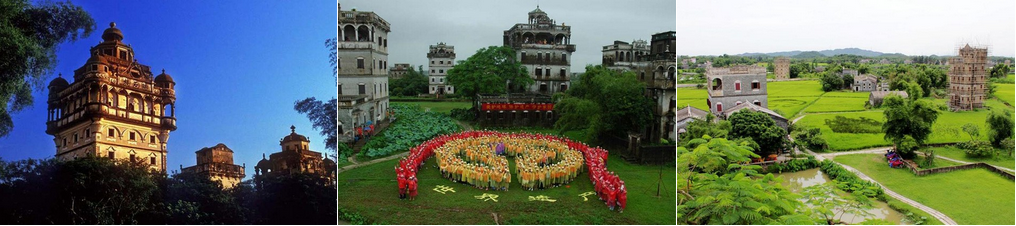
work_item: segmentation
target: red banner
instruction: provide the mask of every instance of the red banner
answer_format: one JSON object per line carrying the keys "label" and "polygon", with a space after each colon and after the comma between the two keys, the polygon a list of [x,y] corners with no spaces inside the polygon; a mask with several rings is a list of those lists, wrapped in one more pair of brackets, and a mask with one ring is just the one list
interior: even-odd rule
{"label": "red banner", "polygon": [[520,111],[526,110],[533,111],[553,111],[553,104],[549,103],[522,103],[518,104],[506,103],[481,103],[481,111],[509,111],[513,110]]}

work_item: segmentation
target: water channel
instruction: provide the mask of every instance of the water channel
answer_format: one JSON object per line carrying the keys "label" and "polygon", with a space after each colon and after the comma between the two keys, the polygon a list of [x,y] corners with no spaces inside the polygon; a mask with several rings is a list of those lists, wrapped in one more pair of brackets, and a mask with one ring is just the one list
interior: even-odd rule
{"label": "water channel", "polygon": [[[827,175],[822,172],[817,168],[795,172],[775,174],[783,177],[783,186],[793,192],[798,193],[807,187],[824,183],[831,181]],[[874,215],[867,218],[880,218],[893,223],[900,224],[911,224],[905,220],[905,216],[901,213],[890,208],[887,203],[872,199],[873,207],[867,211]],[[857,217],[852,214],[844,214],[840,219],[844,222],[851,224],[856,224],[865,220],[865,218]]]}

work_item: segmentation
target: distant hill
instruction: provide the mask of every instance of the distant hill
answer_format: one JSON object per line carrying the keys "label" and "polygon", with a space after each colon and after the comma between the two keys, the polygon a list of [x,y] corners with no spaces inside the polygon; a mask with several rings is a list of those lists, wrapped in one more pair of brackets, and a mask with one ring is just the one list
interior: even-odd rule
{"label": "distant hill", "polygon": [[[866,57],[877,57],[888,54],[875,51],[856,48],[842,48],[844,49],[839,49],[815,51],[789,51],[766,53],[747,53],[739,54],[739,56],[756,56],[760,55],[775,56],[784,56],[798,58],[810,58],[822,56],[833,56],[843,54],[856,55]],[[903,54],[897,53],[893,53],[889,56],[904,56]]]}

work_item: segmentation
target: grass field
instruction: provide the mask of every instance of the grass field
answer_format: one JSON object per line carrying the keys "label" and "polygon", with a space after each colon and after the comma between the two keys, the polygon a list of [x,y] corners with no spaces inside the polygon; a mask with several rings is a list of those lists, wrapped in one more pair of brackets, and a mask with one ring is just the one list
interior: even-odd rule
{"label": "grass field", "polygon": [[411,104],[420,105],[425,110],[429,108],[433,112],[446,113],[450,113],[451,110],[455,108],[469,108],[473,105],[469,102],[439,102],[421,101],[419,102],[391,102],[394,103]]}
{"label": "grass field", "polygon": [[1000,100],[1010,104],[1011,105],[1016,106],[1016,100],[1014,100],[1016,93],[1016,85],[1012,84],[1006,84],[994,83],[996,86],[996,90],[994,95]]}
{"label": "grass field", "polygon": [[[615,172],[625,181],[628,191],[628,208],[622,213],[608,210],[604,202],[591,195],[587,201],[578,195],[593,190],[587,174],[583,173],[568,186],[535,191],[516,189],[520,186],[514,176],[510,191],[484,191],[464,184],[456,183],[442,177],[433,158],[427,161],[419,173],[419,194],[415,201],[399,200],[394,170],[397,160],[390,160],[338,174],[338,207],[357,213],[378,224],[596,224],[675,224],[676,211],[674,185],[675,169],[674,165],[662,167],[661,197],[656,197],[661,166],[630,164],[615,156],[610,156],[607,168]],[[485,193],[498,195],[497,202],[479,200],[474,197]],[[530,196],[546,195],[557,202],[529,201]],[[440,193],[432,190],[440,185],[451,187],[455,192]],[[513,167],[515,160],[509,160]]]}
{"label": "grass field", "polygon": [[867,95],[863,98],[851,97],[828,96],[833,93],[828,93],[803,110],[807,113],[830,112],[843,112],[862,111],[867,110],[863,107],[868,100]]}
{"label": "grass field", "polygon": [[703,110],[708,111],[709,109],[706,102],[708,95],[705,89],[699,89],[692,87],[688,88],[677,88],[675,95],[676,102],[675,107],[679,109],[689,105],[696,108]]}
{"label": "grass field", "polygon": [[1013,157],[1009,156],[1008,157],[1002,156],[994,158],[978,158],[968,157],[963,150],[955,147],[950,146],[948,147],[936,147],[931,149],[935,151],[936,155],[950,158],[962,161],[971,162],[982,162],[1011,169],[1016,168],[1016,162]]}
{"label": "grass field", "polygon": [[794,97],[817,97],[824,93],[821,89],[821,85],[819,81],[815,80],[808,80],[806,81],[791,81],[771,82],[767,83],[767,89],[769,98]]}
{"label": "grass field", "polygon": [[[837,151],[853,150],[871,147],[891,145],[884,138],[883,133],[835,133],[825,123],[825,119],[832,119],[836,116],[843,116],[849,118],[859,118],[864,117],[884,122],[884,114],[880,111],[863,111],[861,112],[846,112],[815,114],[809,114],[798,122],[803,125],[821,128],[823,136],[829,144],[830,150]],[[987,139],[985,120],[990,111],[988,108],[983,110],[957,112],[941,111],[938,118],[932,128],[932,132],[926,142],[929,144],[959,142],[970,140],[962,131],[962,126],[968,123],[972,123],[982,129],[981,139]],[[1006,107],[996,100],[986,100],[986,104],[990,109]],[[822,97],[820,100],[804,111],[807,111],[815,107],[827,97]],[[945,100],[938,99],[933,102],[944,104]]]}
{"label": "grass field", "polygon": [[999,175],[983,169],[963,170],[917,177],[907,169],[895,169],[887,167],[881,155],[863,154],[837,156],[834,161],[849,165],[878,181],[888,188],[908,198],[916,201],[942,212],[961,224],[977,224],[1014,225],[1016,214],[1014,207],[1016,200],[1013,182]]}

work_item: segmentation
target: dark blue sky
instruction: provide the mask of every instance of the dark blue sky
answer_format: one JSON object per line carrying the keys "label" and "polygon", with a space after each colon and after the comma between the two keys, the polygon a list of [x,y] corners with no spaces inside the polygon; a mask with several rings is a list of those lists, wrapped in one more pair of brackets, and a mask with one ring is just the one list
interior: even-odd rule
{"label": "dark blue sky", "polygon": [[[253,167],[264,153],[279,152],[279,140],[290,132],[290,125],[297,126],[297,132],[311,138],[311,150],[326,152],[318,131],[313,130],[308,118],[292,109],[294,102],[307,97],[330,99],[336,95],[335,82],[323,40],[336,36],[336,5],[330,1],[116,1],[73,1],[91,14],[96,23],[96,31],[84,39],[59,45],[57,70],[45,80],[46,84],[60,72],[70,81],[74,70],[81,66],[89,56],[88,49],[101,41],[101,33],[114,20],[125,36],[123,41],[133,47],[138,62],[151,66],[154,75],[164,69],[176,80],[176,112],[178,129],[171,133],[168,143],[169,156],[168,161],[169,171],[195,164],[195,151],[222,142],[233,150],[236,164],[246,163],[248,179],[253,173]],[[0,159],[51,158],[55,153],[53,137],[45,133],[46,107],[46,89],[34,91],[35,103],[31,108],[14,114],[14,130],[9,136],[0,138]]]}

